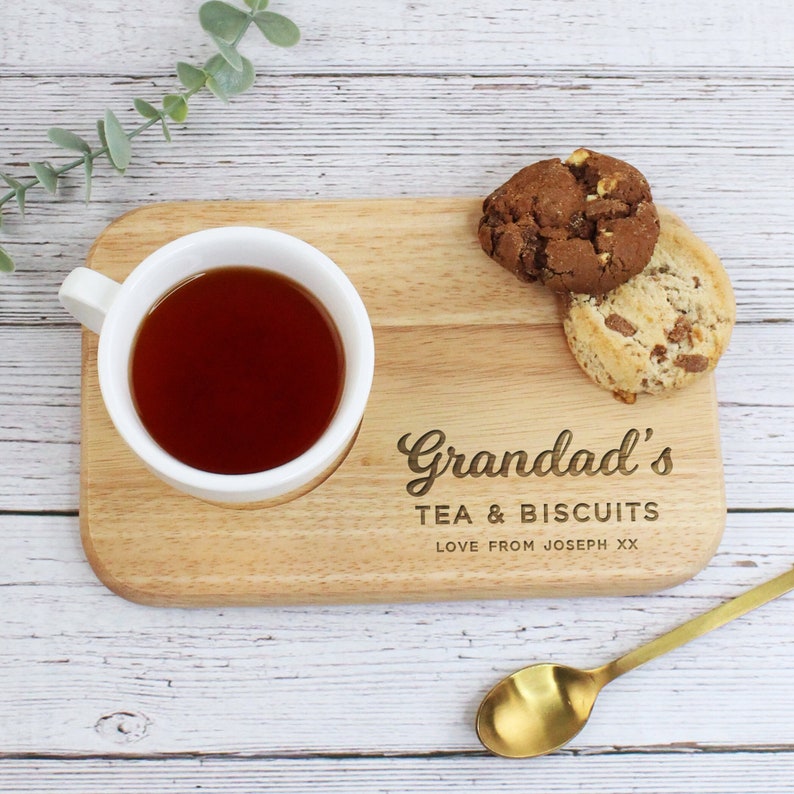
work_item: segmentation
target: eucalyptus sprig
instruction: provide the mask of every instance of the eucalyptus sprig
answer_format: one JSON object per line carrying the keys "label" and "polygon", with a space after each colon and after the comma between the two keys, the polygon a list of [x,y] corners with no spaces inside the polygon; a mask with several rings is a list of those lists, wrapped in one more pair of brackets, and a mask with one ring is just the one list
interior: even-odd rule
{"label": "eucalyptus sprig", "polygon": [[[61,179],[72,170],[82,168],[85,176],[85,200],[90,201],[91,185],[95,162],[105,157],[118,173],[125,173],[131,161],[133,139],[152,127],[159,124],[167,141],[171,141],[169,121],[181,124],[187,119],[190,98],[205,88],[224,102],[253,86],[256,74],[252,62],[240,53],[238,46],[252,25],[272,44],[283,47],[293,46],[300,38],[299,28],[285,16],[266,10],[269,0],[244,0],[246,9],[221,0],[209,0],[200,7],[198,15],[201,26],[209,35],[218,50],[201,67],[180,61],[176,66],[176,72],[181,88],[162,97],[157,106],[141,98],[133,99],[133,105],[144,121],[132,130],[125,130],[114,112],[108,108],[97,122],[98,144],[93,145],[76,133],[59,127],[51,127],[46,134],[54,145],[77,156],[58,166],[47,160],[29,162],[32,174],[18,177],[0,172],[0,177],[9,189],[0,198],[0,228],[5,206],[14,201],[24,218],[27,194],[33,188],[42,187],[52,194],[56,193]],[[6,250],[0,245],[0,272],[14,271],[14,262]]]}

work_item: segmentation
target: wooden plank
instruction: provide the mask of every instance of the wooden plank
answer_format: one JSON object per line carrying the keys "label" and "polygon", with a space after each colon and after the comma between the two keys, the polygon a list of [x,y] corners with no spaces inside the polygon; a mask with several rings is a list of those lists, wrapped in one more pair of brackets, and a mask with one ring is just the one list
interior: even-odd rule
{"label": "wooden plank", "polygon": [[558,755],[526,762],[506,763],[492,758],[457,756],[448,757],[340,758],[273,758],[63,759],[0,760],[0,794],[36,794],[57,789],[62,794],[103,794],[110,790],[122,789],[130,794],[175,794],[196,788],[204,794],[304,794],[309,790],[350,793],[396,790],[424,794],[443,794],[461,788],[473,794],[490,794],[495,791],[518,794],[541,790],[550,794],[572,794],[581,790],[581,780],[587,780],[587,791],[596,794],[612,794],[616,791],[630,791],[634,794],[688,794],[694,790],[716,794],[746,794],[757,782],[766,794],[790,794],[794,760],[789,748],[780,748],[773,760],[767,748],[739,750],[729,756],[716,747],[713,753],[682,747],[677,753],[617,753],[578,756]]}
{"label": "wooden plank", "polygon": [[[289,16],[303,29],[303,40],[294,51],[269,47],[252,32],[244,39],[243,50],[260,69],[373,70],[525,69],[528,63],[554,67],[562,62],[590,67],[655,65],[733,68],[736,63],[775,66],[791,64],[785,21],[790,10],[785,0],[765,0],[750,8],[740,0],[723,0],[712,10],[683,0],[668,0],[662,15],[652,0],[641,0],[604,9],[566,0],[529,7],[518,0],[499,0],[485,9],[474,0],[462,0],[454,5],[424,2],[406,4],[380,3],[376,14],[367,0],[341,0],[332,6],[320,0],[273,0],[272,9]],[[121,74],[159,72],[181,60],[203,63],[212,51],[196,20],[199,0],[164,9],[154,0],[140,0],[137,15],[95,14],[95,6],[84,0],[54,6],[44,0],[30,0],[29,16],[11,18],[0,33],[0,49],[9,70],[50,71],[52,67],[51,41],[59,41],[58,66],[65,71],[91,74],[100,69],[119,68]],[[118,53],[125,53],[122,65]]]}

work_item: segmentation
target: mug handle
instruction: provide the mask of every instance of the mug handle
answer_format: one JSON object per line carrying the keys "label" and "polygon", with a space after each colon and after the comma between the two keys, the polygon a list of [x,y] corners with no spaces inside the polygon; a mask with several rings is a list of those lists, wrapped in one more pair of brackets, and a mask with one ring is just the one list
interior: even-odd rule
{"label": "mug handle", "polygon": [[121,286],[118,282],[94,270],[84,267],[76,267],[63,281],[58,294],[59,300],[63,307],[83,325],[90,330],[99,334],[106,315],[110,308]]}

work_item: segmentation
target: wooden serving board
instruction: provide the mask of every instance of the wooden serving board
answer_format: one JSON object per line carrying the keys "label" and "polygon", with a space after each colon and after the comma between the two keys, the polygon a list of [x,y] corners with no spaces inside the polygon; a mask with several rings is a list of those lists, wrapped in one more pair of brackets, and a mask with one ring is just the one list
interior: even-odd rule
{"label": "wooden serving board", "polygon": [[120,281],[149,252],[180,235],[206,227],[235,224],[262,225],[295,234],[326,252],[349,274],[370,312],[376,340],[376,370],[372,393],[357,441],[337,472],[310,493],[283,505],[244,511],[207,504],[169,489],[141,466],[118,437],[101,402],[96,373],[97,337],[86,331],[83,338],[81,532],[88,559],[102,582],[125,598],[154,605],[288,604],[639,593],[670,586],[696,574],[714,554],[724,528],[725,504],[714,382],[709,375],[683,391],[624,405],[584,377],[567,349],[555,301],[542,287],[520,283],[481,253],[476,237],[480,200],[461,199],[251,203],[219,202],[152,205],[121,217],[99,237],[87,264]]}

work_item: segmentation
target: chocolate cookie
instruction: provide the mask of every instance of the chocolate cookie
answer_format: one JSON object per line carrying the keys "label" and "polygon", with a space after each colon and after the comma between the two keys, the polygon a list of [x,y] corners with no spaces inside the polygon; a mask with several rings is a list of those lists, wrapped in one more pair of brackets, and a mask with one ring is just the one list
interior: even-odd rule
{"label": "chocolate cookie", "polygon": [[585,149],[577,149],[565,162],[555,159],[541,161],[522,169],[485,199],[479,227],[479,240],[485,252],[523,281],[539,281],[556,292],[602,294],[623,283],[643,269],[650,259],[659,233],[658,217],[647,181],[636,168],[620,160]]}
{"label": "chocolate cookie", "polygon": [[735,301],[729,278],[717,256],[673,214],[660,208],[661,233],[651,259],[643,271],[604,296],[571,295],[566,298],[563,324],[568,343],[578,363],[591,379],[626,402],[633,403],[638,393],[657,393],[681,387],[714,368],[728,344],[735,320]]}

